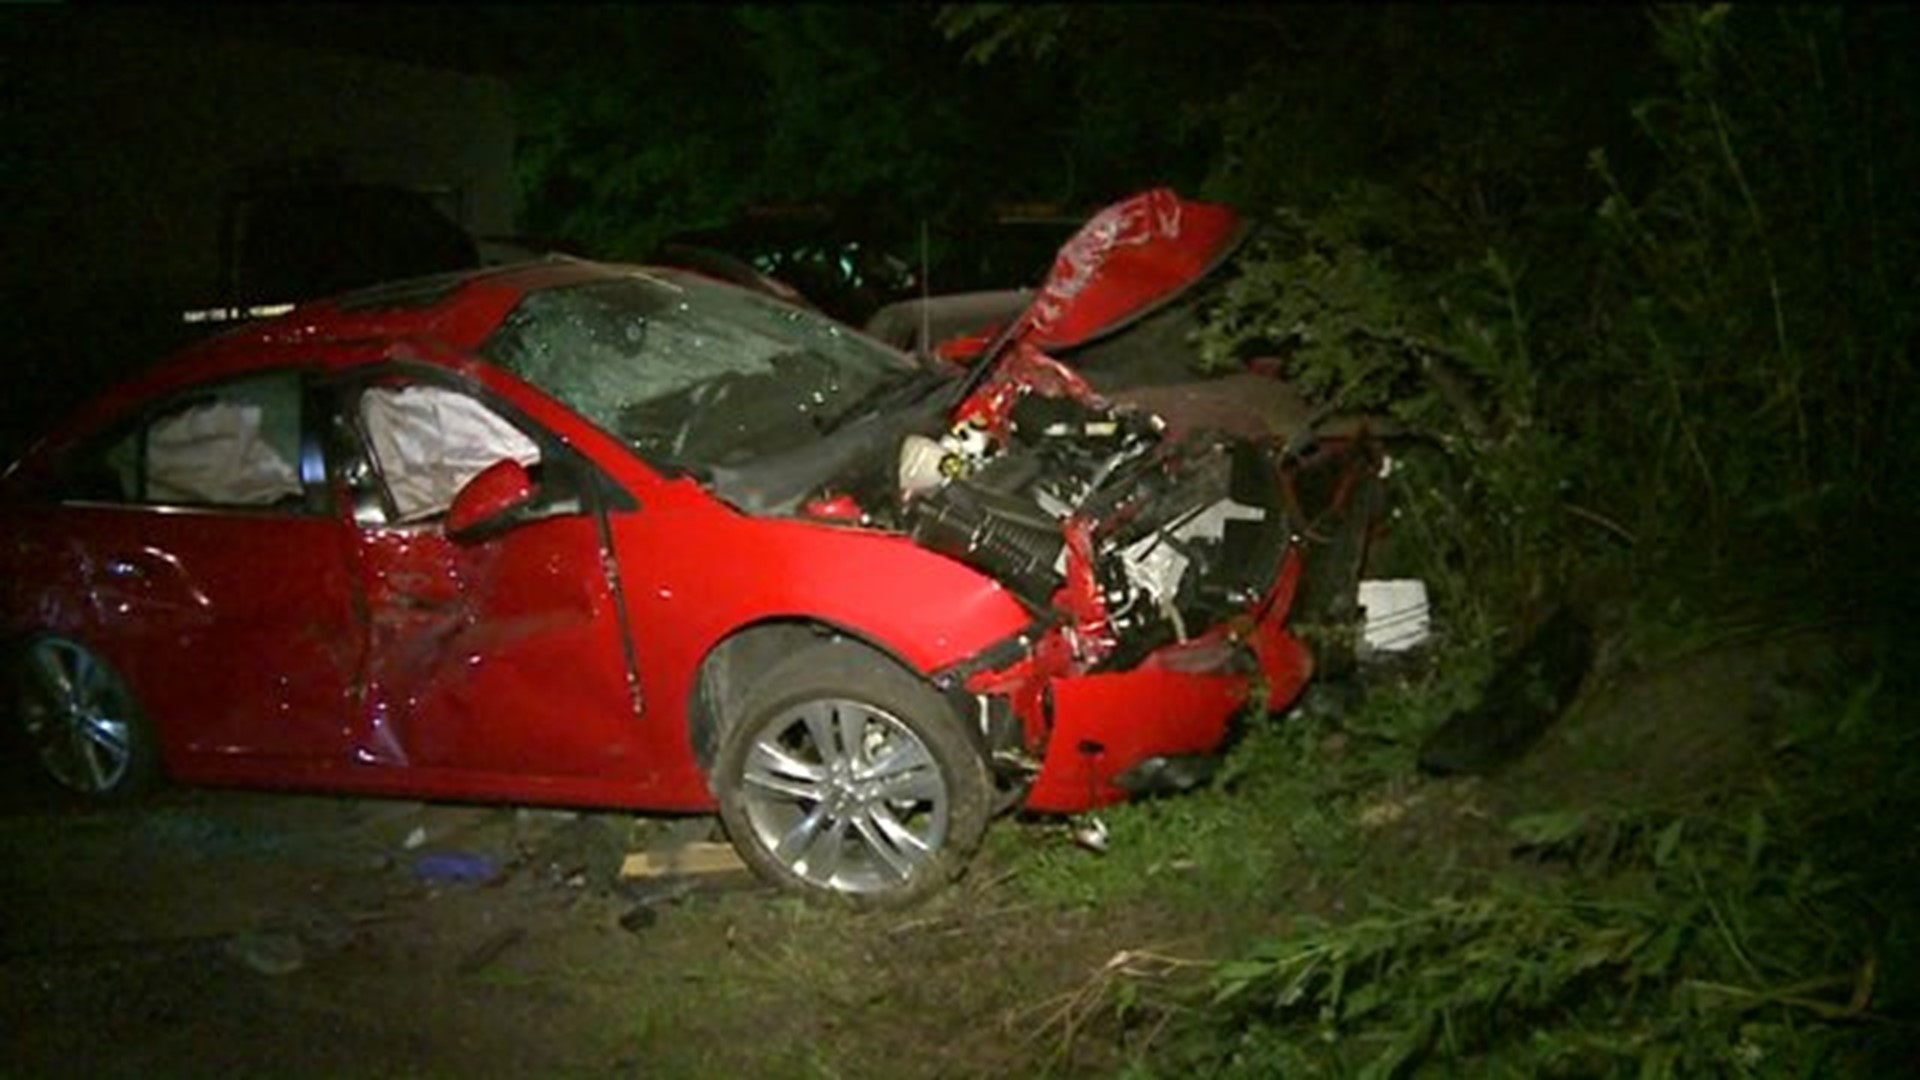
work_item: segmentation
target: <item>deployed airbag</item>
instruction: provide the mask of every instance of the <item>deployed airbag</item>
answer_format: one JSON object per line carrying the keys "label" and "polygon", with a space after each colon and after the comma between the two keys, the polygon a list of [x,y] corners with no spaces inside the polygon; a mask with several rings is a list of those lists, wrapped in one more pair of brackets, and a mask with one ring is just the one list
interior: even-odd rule
{"label": "deployed airbag", "polygon": [[284,497],[302,495],[302,487],[294,466],[267,443],[262,434],[263,409],[257,405],[216,400],[155,421],[147,433],[146,495],[150,501],[200,503],[233,506],[270,506]]}
{"label": "deployed airbag", "polygon": [[361,414],[372,449],[401,522],[420,520],[445,511],[460,488],[486,468],[509,457],[530,468],[540,461],[540,450],[532,440],[469,395],[442,388],[418,385],[401,388],[372,388],[361,397]]}

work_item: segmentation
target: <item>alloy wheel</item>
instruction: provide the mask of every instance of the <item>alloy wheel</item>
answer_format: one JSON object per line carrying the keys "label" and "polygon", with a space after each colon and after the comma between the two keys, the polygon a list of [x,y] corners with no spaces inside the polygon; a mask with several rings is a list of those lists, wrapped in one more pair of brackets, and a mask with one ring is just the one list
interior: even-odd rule
{"label": "alloy wheel", "polygon": [[134,704],[118,677],[85,647],[62,638],[44,638],[32,644],[25,654],[20,705],[26,736],[43,767],[57,782],[80,793],[95,796],[113,793],[126,782],[133,764],[135,731]]}

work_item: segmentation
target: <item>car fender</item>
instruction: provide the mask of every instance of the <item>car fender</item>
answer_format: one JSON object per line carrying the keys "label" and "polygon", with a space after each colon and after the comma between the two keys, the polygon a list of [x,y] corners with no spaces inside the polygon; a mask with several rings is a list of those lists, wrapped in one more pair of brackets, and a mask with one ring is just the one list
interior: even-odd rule
{"label": "car fender", "polygon": [[[632,630],[648,741],[656,761],[697,761],[694,735],[703,666],[726,641],[754,627],[785,625],[813,627],[860,639],[922,677],[974,655],[1031,623],[1033,615],[997,581],[963,564],[917,546],[901,535],[874,529],[786,519],[752,518],[720,505],[656,500],[635,513],[615,515],[612,532],[624,583],[627,619]],[[666,798],[700,809],[710,797],[698,767],[654,778]]]}

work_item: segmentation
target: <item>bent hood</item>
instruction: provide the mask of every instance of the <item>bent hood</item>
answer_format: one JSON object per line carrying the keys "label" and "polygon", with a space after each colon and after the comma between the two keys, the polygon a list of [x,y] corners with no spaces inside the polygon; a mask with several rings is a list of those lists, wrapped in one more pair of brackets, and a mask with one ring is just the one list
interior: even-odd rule
{"label": "bent hood", "polygon": [[1050,272],[1030,304],[1011,327],[1010,341],[1028,344],[1045,351],[1071,349],[1115,333],[1179,298],[1233,254],[1251,232],[1249,224],[1229,207],[1182,199],[1169,188],[1155,188],[1114,204],[1094,215],[1060,250]]}

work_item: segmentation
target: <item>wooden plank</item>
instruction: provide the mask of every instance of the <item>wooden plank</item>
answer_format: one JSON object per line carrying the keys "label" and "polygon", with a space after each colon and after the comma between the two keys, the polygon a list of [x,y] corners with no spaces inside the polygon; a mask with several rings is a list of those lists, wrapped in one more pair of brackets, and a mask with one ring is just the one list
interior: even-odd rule
{"label": "wooden plank", "polygon": [[647,878],[677,875],[706,875],[746,871],[746,867],[729,843],[695,842],[670,850],[627,853],[620,870],[622,878]]}

